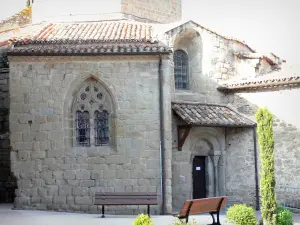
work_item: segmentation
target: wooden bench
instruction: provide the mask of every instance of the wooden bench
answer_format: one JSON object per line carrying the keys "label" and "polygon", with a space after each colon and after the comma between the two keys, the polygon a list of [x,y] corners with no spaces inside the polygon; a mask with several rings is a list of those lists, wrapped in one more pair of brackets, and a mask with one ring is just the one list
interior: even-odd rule
{"label": "wooden bench", "polygon": [[95,205],[102,205],[102,218],[106,217],[105,216],[105,205],[147,205],[147,212],[150,218],[150,205],[158,205],[158,201],[157,194],[155,193],[151,193],[145,192],[147,193],[139,192],[130,193],[120,192],[106,192],[108,193],[100,192],[102,193],[98,192],[95,195]]}
{"label": "wooden bench", "polygon": [[[220,210],[224,208],[226,204],[227,200],[227,196],[222,196],[224,197],[219,197],[207,198],[199,199],[187,200],[184,204],[180,212],[176,216],[180,219],[186,219],[186,223],[188,223],[189,214],[190,215],[192,215],[204,213],[209,213],[212,217],[213,221],[212,225],[220,225],[219,214]],[[216,214],[217,216],[217,223],[214,216],[214,215]]]}

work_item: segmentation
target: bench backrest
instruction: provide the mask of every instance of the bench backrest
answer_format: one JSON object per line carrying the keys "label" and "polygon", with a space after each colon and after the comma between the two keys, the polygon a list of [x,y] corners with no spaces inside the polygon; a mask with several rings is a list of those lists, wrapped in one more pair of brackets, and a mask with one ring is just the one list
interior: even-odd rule
{"label": "bench backrest", "polygon": [[139,192],[127,193],[125,192],[97,192],[95,195],[95,205],[157,205],[158,203],[157,193]]}
{"label": "bench backrest", "polygon": [[[225,207],[227,201],[227,197],[213,197],[213,198],[195,199],[193,200],[193,204],[190,211],[190,214],[194,214],[205,213],[214,212],[218,211],[218,207],[220,207],[219,210]],[[221,202],[222,200],[222,204]]]}
{"label": "bench backrest", "polygon": [[227,196],[221,196],[223,197],[219,197],[207,198],[199,199],[187,200],[184,205],[180,213],[181,216],[185,216],[188,211],[188,205],[192,202],[191,208],[190,209],[189,214],[193,215],[201,213],[207,213],[214,212],[218,211],[218,207],[220,207],[219,210],[225,207],[225,206],[227,202]]}

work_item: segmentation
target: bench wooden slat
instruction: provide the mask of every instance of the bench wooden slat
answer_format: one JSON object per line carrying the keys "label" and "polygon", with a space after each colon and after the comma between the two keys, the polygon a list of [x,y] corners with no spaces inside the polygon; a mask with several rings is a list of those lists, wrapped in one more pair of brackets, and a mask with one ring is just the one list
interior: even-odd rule
{"label": "bench wooden slat", "polygon": [[187,200],[184,204],[181,210],[178,215],[181,216],[185,216],[189,208],[189,206],[192,201],[193,200]]}
{"label": "bench wooden slat", "polygon": [[[190,214],[193,215],[201,213],[206,213],[215,212],[219,209],[218,208],[221,198],[209,198],[207,199],[195,199],[194,198],[192,207],[190,211]],[[226,200],[224,199],[220,208],[220,209],[224,208],[226,204]]]}
{"label": "bench wooden slat", "polygon": [[94,205],[102,205],[102,218],[106,217],[105,216],[105,206],[108,205],[147,205],[147,212],[150,217],[150,205],[158,205],[158,200],[157,193],[149,192],[133,192],[129,193],[125,192],[96,192],[95,194],[95,198]]}
{"label": "bench wooden slat", "polygon": [[[220,225],[219,214],[220,210],[225,207],[228,198],[227,196],[223,196],[221,197],[205,198],[201,199],[197,199],[187,200],[184,204],[179,214],[177,214],[177,217],[181,219],[185,218],[186,219],[186,223],[188,223],[188,221],[189,215],[193,215],[203,213],[210,213],[212,217],[213,221],[212,225]],[[215,214],[217,215],[217,221],[215,221],[214,213]]]}

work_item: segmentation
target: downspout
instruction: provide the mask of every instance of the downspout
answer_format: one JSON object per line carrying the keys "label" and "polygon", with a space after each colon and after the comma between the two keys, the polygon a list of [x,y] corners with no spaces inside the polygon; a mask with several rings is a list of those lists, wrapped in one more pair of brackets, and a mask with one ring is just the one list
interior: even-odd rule
{"label": "downspout", "polygon": [[163,100],[163,86],[162,67],[162,58],[160,54],[159,57],[159,63],[158,72],[159,80],[158,78],[159,84],[159,104],[160,124],[160,157],[161,177],[161,196],[162,200],[161,209],[161,214],[164,215],[165,213],[165,161],[165,146],[164,127],[164,119]]}
{"label": "downspout", "polygon": [[256,125],[254,125],[253,128],[253,132],[254,148],[254,153],[255,169],[255,181],[256,197],[256,210],[259,210],[260,209],[259,196],[259,184],[258,173],[257,150],[257,140],[256,129]]}

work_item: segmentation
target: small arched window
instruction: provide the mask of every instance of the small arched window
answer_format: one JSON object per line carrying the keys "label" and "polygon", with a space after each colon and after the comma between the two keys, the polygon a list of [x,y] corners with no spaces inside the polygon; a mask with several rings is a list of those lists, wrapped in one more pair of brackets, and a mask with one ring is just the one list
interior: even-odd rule
{"label": "small arched window", "polygon": [[178,89],[188,89],[189,82],[188,75],[188,57],[186,53],[182,50],[176,50],[174,53],[174,70],[175,84],[175,88]]}
{"label": "small arched window", "polygon": [[111,140],[110,135],[110,130],[111,124],[110,119],[112,112],[112,102],[109,93],[98,83],[94,81],[89,81],[91,82],[86,82],[80,87],[75,96],[73,104],[73,114],[75,118],[75,131],[74,146],[86,147],[95,146],[100,146],[109,144]]}

